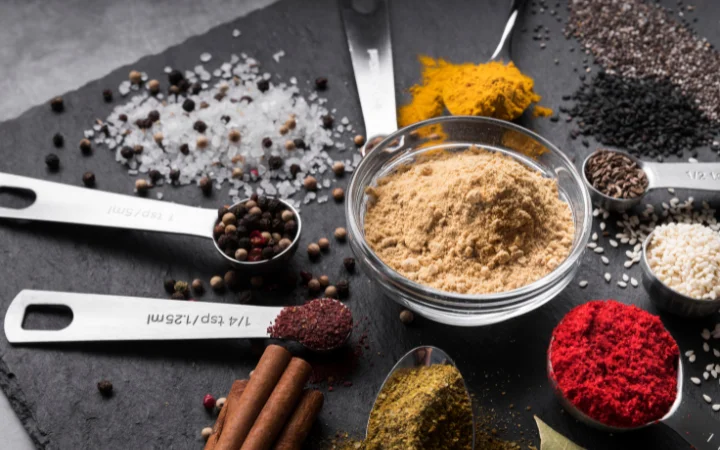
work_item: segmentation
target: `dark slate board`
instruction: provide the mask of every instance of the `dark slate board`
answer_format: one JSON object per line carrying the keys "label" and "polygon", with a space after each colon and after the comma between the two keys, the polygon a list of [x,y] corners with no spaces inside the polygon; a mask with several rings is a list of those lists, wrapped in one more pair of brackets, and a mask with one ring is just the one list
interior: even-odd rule
{"label": "dark slate board", "polygon": [[[39,449],[203,448],[198,431],[214,420],[200,405],[204,393],[223,394],[234,379],[247,377],[266,341],[12,346],[0,334],[0,383]],[[452,328],[420,319],[407,328],[398,321],[399,306],[382,296],[374,282],[361,274],[350,277],[352,296],[348,302],[357,318],[366,318],[370,349],[349,378],[354,386],[327,393],[327,401],[309,447],[316,448],[321,440],[343,430],[361,436],[377,389],[396,359],[417,344],[439,345],[453,355],[483,407],[492,408],[510,429],[506,437],[536,439],[533,413],[578,443],[589,448],[687,448],[686,444],[670,431],[659,426],[623,435],[609,436],[576,423],[563,413],[546,381],[545,352],[551,330],[570,308],[594,298],[616,298],[655,311],[642,288],[623,290],[600,279],[605,270],[594,253],[585,255],[579,277],[592,282],[585,291],[571,284],[556,300],[525,316],[499,325],[473,329]],[[14,120],[0,124],[0,171],[79,185],[83,171],[96,171],[99,189],[132,195],[132,180],[106,149],[98,149],[92,157],[83,157],[75,146],[95,117],[105,117],[112,106],[103,103],[100,92],[123,81],[131,67],[160,77],[164,66],[192,68],[202,51],[213,53],[212,68],[242,50],[260,59],[265,70],[286,78],[297,76],[301,86],[321,74],[330,77],[329,104],[359,127],[362,123],[338,10],[332,0],[306,2],[286,0],[158,54],[148,57],[64,96],[68,111],[57,116],[45,105],[33,109]],[[161,280],[168,274],[180,279],[207,278],[225,270],[208,242],[196,239],[108,229],[4,222],[0,224],[0,320],[10,300],[22,289],[31,288],[165,298]],[[440,2],[392,1],[392,26],[398,94],[418,79],[417,53],[425,53],[457,62],[487,60],[505,21],[507,2],[496,0],[482,4],[457,0]],[[559,107],[562,94],[570,94],[581,82],[571,68],[583,66],[578,44],[561,36],[561,22],[540,10],[523,14],[519,27],[530,31],[515,36],[514,59],[523,70],[535,77],[546,106]],[[302,213],[306,225],[301,248],[344,223],[342,206],[331,203],[304,207]],[[520,122],[541,133],[579,161],[590,150],[567,138],[572,124],[527,119]],[[295,257],[294,266],[336,279],[343,274],[341,259],[351,253],[346,245],[336,245],[318,264],[311,264],[302,250]],[[703,326],[711,327],[715,318],[693,322],[662,316],[683,349],[701,347],[699,332]],[[163,188],[166,200],[210,207],[227,201],[226,191],[205,200],[195,187]],[[697,1],[698,29],[720,44],[716,25],[719,12],[707,1]],[[58,174],[47,174],[42,159],[52,149],[50,138],[58,130],[66,134],[68,147],[59,151],[63,166]],[[294,303],[306,298],[302,288],[291,293],[259,291],[249,294],[255,304]],[[529,32],[539,23],[553,30],[546,49],[541,51]],[[94,384],[103,377],[113,380],[117,394],[110,400],[100,398]],[[686,396],[705,414],[713,414],[702,401],[700,388],[687,388]],[[238,302],[248,297],[207,295],[203,301]],[[288,53],[277,65],[270,56],[281,48]],[[697,375],[707,357],[702,354],[691,372]],[[241,28],[243,37],[232,39],[231,30]],[[703,148],[700,158],[711,159],[709,150]],[[611,267],[615,281],[623,271]],[[719,395],[715,386],[706,392]],[[622,261],[619,251],[611,259]],[[630,272],[639,278],[637,267]]]}

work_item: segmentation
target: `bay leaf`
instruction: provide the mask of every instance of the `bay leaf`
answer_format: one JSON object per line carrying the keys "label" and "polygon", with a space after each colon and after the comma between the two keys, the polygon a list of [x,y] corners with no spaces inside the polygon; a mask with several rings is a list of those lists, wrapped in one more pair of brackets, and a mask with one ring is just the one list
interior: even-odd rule
{"label": "bay leaf", "polygon": [[553,429],[545,423],[538,417],[534,416],[540,436],[540,450],[584,450],[583,448],[577,445]]}

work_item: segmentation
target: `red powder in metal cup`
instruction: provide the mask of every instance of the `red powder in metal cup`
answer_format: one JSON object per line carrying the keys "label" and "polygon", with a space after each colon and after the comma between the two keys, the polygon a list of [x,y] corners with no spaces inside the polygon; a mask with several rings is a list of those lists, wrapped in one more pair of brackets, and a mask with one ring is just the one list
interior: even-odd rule
{"label": "red powder in metal cup", "polygon": [[620,427],[635,427],[659,420],[668,413],[677,396],[677,384],[679,357],[679,347],[658,318],[635,306],[625,305],[613,300],[601,301],[592,301],[571,310],[555,328],[549,350],[552,374],[562,395],[585,414],[606,425]]}
{"label": "red powder in metal cup", "polygon": [[309,349],[321,351],[329,350],[342,346],[352,330],[353,322],[352,315],[349,309],[339,301],[327,298],[313,300],[301,306],[284,307],[267,330],[272,338],[296,340]]}

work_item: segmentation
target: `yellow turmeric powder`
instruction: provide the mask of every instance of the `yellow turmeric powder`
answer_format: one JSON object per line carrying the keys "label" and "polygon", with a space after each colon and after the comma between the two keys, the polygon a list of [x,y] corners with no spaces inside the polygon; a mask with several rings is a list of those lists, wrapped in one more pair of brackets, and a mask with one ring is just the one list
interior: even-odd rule
{"label": "yellow turmeric powder", "polygon": [[[442,115],[446,108],[452,115],[467,115],[488,116],[506,120],[517,119],[531,104],[539,102],[541,97],[533,91],[534,80],[524,74],[511,62],[506,65],[500,62],[492,62],[476,65],[471,63],[453,64],[441,59],[436,59],[426,56],[420,56],[420,61],[423,67],[422,76],[422,84],[411,86],[412,101],[399,109],[398,120],[400,126],[406,126],[419,121]],[[553,112],[547,108],[538,107],[534,115],[547,116]]]}

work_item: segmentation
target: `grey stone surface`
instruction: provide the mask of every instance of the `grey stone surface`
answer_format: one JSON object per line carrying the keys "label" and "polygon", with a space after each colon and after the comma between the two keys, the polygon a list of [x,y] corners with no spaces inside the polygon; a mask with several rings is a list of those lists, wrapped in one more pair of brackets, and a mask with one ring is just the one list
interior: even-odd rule
{"label": "grey stone surface", "polygon": [[[56,449],[201,448],[199,430],[214,420],[200,405],[206,392],[224,393],[233,379],[247,376],[266,341],[12,346],[0,335],[0,383],[38,448]],[[483,408],[494,408],[508,437],[536,439],[532,414],[536,415],[586,448],[685,448],[685,444],[669,430],[657,426],[629,434],[611,436],[583,427],[562,413],[545,378],[545,353],[552,328],[570,308],[593,298],[615,298],[656,312],[643,289],[622,289],[601,279],[607,269],[617,280],[623,272],[621,264],[605,268],[594,253],[585,254],[578,279],[590,280],[586,290],[572,284],[551,303],[518,319],[485,328],[461,329],[435,324],[421,318],[408,328],[398,321],[399,307],[381,294],[375,283],[361,272],[350,277],[352,297],[347,302],[361,324],[353,339],[366,329],[370,345],[349,377],[354,386],[327,392],[327,401],[307,448],[317,448],[319,440],[343,430],[361,436],[375,393],[395,359],[420,343],[439,346],[453,356]],[[112,108],[102,102],[100,90],[124,80],[130,67],[161,75],[163,66],[192,67],[202,51],[211,50],[217,65],[234,52],[246,51],[257,57],[267,71],[286,77],[297,76],[301,85],[321,74],[330,78],[329,105],[360,127],[361,119],[344,38],[334,0],[306,2],[285,0],[156,55],[146,57],[66,95],[67,111],[57,116],[44,104],[0,126],[0,170],[77,185],[84,170],[92,169],[98,176],[98,189],[131,194],[133,181],[105,149],[98,149],[92,157],[82,157],[75,146],[86,126]],[[0,321],[12,297],[23,288],[130,295],[165,298],[161,280],[168,274],[180,279],[205,278],[224,270],[207,241],[106,229],[2,222],[0,226]],[[438,3],[395,0],[391,10],[398,93],[418,80],[418,52],[457,61],[484,61],[489,57],[505,19],[507,3],[499,0],[481,3],[453,0]],[[571,93],[581,82],[572,69],[583,65],[577,42],[560,37],[561,24],[547,14],[524,14],[518,27],[530,29],[541,23],[552,30],[545,51],[526,33],[515,36],[514,60],[534,78],[545,105],[558,108],[562,95]],[[304,207],[302,213],[306,226],[300,246],[305,246],[343,223],[342,206],[331,203]],[[548,138],[579,162],[597,143],[586,148],[567,136],[573,124],[524,118],[519,122]],[[207,295],[201,300],[232,302],[249,299],[257,305],[302,302],[307,295],[300,287],[292,292],[263,290],[223,296]],[[350,253],[346,245],[335,245],[314,265],[299,251],[292,266],[336,278],[344,276],[340,261]],[[717,317],[690,322],[663,315],[663,320],[684,349],[700,347],[699,330],[712,327]],[[226,191],[205,200],[195,187],[163,188],[166,200],[211,207],[227,200]],[[48,175],[41,161],[56,129],[65,132],[69,145],[60,152],[64,168],[56,175]],[[711,33],[719,17],[709,1],[698,1],[699,30]],[[99,397],[94,385],[101,377],[113,380],[118,393],[107,401]],[[702,390],[688,386],[685,395],[701,414],[712,414],[701,398]],[[272,60],[272,54],[282,48],[288,53],[278,65]],[[228,39],[233,27],[243,29],[242,39]],[[608,248],[608,257],[621,262],[621,253]],[[715,158],[707,149],[701,149],[700,160]],[[706,393],[718,397],[716,384]],[[628,272],[639,277],[637,267]],[[716,208],[720,199],[710,198]]]}

